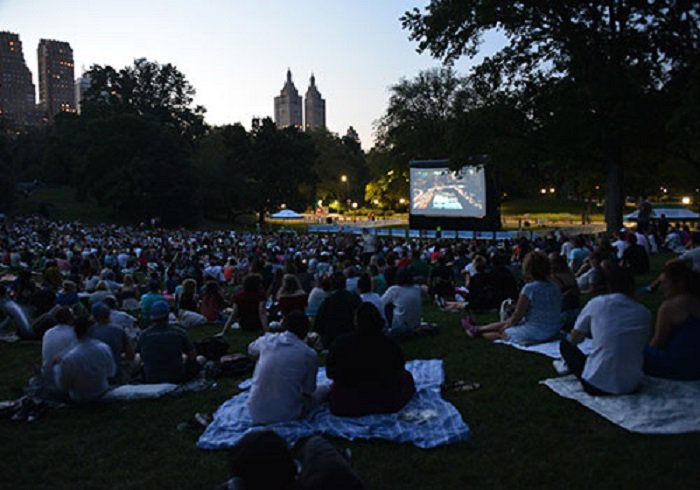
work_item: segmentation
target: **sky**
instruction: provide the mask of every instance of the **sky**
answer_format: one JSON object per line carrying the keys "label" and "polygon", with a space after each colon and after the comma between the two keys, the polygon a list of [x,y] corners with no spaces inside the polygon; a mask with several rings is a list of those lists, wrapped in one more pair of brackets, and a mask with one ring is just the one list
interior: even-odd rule
{"label": "sky", "polygon": [[[248,128],[253,117],[274,117],[273,100],[284,84],[287,68],[291,68],[296,89],[303,95],[306,91],[311,73],[315,74],[317,87],[326,101],[326,122],[329,130],[343,136],[350,125],[358,131],[364,148],[369,149],[374,141],[373,124],[385,111],[391,86],[403,78],[412,78],[424,69],[441,65],[427,53],[419,54],[398,20],[406,10],[427,5],[429,0],[298,0],[294,2],[281,0],[0,0],[0,29],[19,34],[27,64],[37,82],[36,48],[41,38],[69,41],[73,50],[77,77],[92,64],[109,65],[119,69],[142,57],[162,63],[173,63],[198,91],[194,102],[207,108],[206,119],[209,124],[218,125],[240,122]],[[454,67],[465,75],[473,65],[502,46],[504,40],[495,34],[485,37],[482,51],[477,59],[462,58]]]}

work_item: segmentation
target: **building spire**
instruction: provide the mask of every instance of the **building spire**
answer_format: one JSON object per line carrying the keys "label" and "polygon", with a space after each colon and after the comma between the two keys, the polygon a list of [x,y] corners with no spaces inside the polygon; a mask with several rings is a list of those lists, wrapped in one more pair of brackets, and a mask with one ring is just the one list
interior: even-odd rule
{"label": "building spire", "polygon": [[310,79],[310,84],[312,87],[315,86],[315,77],[313,73],[312,71]]}
{"label": "building spire", "polygon": [[292,82],[292,75],[291,70],[292,69],[288,68],[287,73],[287,82],[290,83]]}

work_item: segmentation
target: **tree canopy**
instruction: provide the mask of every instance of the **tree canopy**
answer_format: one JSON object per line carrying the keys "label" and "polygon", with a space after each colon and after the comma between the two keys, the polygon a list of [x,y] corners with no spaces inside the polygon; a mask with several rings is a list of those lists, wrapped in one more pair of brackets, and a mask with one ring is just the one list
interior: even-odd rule
{"label": "tree canopy", "polygon": [[[577,113],[584,124],[573,138],[578,148],[585,144],[592,159],[596,160],[606,172],[606,221],[610,230],[621,226],[624,197],[624,169],[633,165],[636,145],[643,140],[644,130],[637,123],[672,79],[693,65],[700,43],[700,2],[618,0],[606,2],[563,2],[556,0],[533,2],[493,0],[432,0],[424,10],[417,8],[405,13],[401,20],[411,39],[418,42],[418,49],[450,63],[463,55],[476,56],[485,32],[496,29],[508,40],[505,47],[476,67],[472,76],[474,83],[492,87],[494,94],[510,94],[527,99],[530,93],[542,104],[549,102],[540,95],[555,88],[568,94],[563,101],[574,101],[572,109],[561,103],[549,113],[540,113],[540,121],[532,109],[524,114],[533,122],[546,124],[556,134],[556,114],[564,114],[569,123],[575,122]],[[567,158],[577,160],[576,154],[570,151]]]}

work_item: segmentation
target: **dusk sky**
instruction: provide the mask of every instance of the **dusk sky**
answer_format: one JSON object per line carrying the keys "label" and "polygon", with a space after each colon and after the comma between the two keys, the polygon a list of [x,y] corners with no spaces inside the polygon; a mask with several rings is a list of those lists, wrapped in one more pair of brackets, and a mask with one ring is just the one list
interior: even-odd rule
{"label": "dusk sky", "polygon": [[[317,86],[326,100],[328,129],[343,135],[350,124],[358,129],[365,150],[373,144],[372,124],[385,111],[390,86],[403,77],[411,78],[424,68],[439,66],[428,54],[418,55],[398,19],[406,10],[427,5],[427,0],[357,0],[350,2],[331,0],[304,0],[293,2],[278,0],[201,0],[197,2],[174,0],[0,0],[0,29],[18,33],[23,44],[24,56],[37,84],[36,48],[41,37],[70,42],[74,52],[76,76],[95,63],[121,68],[139,57],[176,65],[197,90],[196,103],[206,106],[208,123],[216,125],[239,122],[249,128],[252,117],[273,116],[273,99],[282,88],[287,68],[291,68],[296,86],[302,95],[306,92],[310,74],[315,73]],[[486,38],[482,53],[487,56],[500,46],[499,35]],[[466,73],[476,60],[464,59],[455,65],[459,72]]]}

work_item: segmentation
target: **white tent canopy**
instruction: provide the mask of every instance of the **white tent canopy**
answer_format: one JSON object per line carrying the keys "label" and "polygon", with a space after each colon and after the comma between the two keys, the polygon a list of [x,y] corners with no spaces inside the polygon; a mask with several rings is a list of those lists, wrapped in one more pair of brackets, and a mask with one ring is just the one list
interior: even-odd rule
{"label": "white tent canopy", "polygon": [[284,209],[280,211],[271,215],[271,219],[299,219],[303,218],[303,215],[296,212],[290,209]]}
{"label": "white tent canopy", "polygon": [[[652,219],[659,219],[663,213],[669,221],[689,221],[700,220],[700,214],[694,212],[688,209],[680,207],[666,207],[661,206],[653,208],[651,216]],[[637,221],[638,211],[623,216],[625,221]]]}

